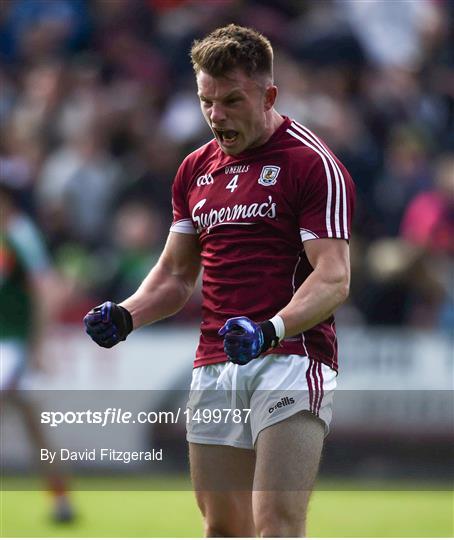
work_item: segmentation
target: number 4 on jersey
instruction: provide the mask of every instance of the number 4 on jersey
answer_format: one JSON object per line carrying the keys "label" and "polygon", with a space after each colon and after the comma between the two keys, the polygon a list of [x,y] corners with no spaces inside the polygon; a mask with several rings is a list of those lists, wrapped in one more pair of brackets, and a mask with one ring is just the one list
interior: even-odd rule
{"label": "number 4 on jersey", "polygon": [[238,179],[239,175],[237,174],[236,174],[227,185],[225,189],[229,189],[233,194],[233,192],[238,186]]}

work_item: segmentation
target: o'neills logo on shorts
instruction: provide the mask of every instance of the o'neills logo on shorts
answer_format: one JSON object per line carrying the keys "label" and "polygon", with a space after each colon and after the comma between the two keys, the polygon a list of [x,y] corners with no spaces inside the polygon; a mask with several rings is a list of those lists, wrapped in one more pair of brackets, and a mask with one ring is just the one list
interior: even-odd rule
{"label": "o'neills logo on shorts", "polygon": [[219,209],[212,209],[206,212],[201,211],[207,199],[200,200],[194,207],[192,211],[192,220],[196,225],[197,233],[204,229],[208,232],[214,227],[225,223],[249,225],[253,223],[245,220],[258,217],[275,219],[277,214],[275,201],[273,202],[272,196],[268,196],[267,201],[260,203],[253,203],[248,205],[244,204],[236,204],[232,206],[222,207]]}
{"label": "o'neills logo on shorts", "polygon": [[269,408],[269,412],[270,414],[274,411],[281,408],[295,403],[295,402],[294,398],[290,398],[286,396],[287,397],[280,398],[282,399],[278,402],[277,402],[275,406]]}

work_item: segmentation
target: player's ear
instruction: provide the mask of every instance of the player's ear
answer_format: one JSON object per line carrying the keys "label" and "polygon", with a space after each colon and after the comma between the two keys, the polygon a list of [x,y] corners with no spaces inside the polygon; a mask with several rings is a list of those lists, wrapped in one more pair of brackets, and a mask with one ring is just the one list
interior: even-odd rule
{"label": "player's ear", "polygon": [[276,101],[278,92],[277,87],[273,85],[271,85],[266,88],[264,98],[264,107],[265,111],[267,111],[271,109],[274,105]]}

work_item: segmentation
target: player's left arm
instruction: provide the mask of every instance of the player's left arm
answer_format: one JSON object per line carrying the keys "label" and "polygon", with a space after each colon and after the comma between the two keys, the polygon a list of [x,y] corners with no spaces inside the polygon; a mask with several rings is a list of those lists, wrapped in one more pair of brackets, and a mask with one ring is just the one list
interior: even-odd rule
{"label": "player's left arm", "polygon": [[304,244],[307,257],[313,268],[312,272],[295,293],[290,302],[271,319],[260,323],[255,322],[244,316],[228,319],[218,333],[224,337],[224,350],[229,360],[240,365],[247,363],[269,349],[277,346],[282,339],[298,334],[314,326],[328,318],[347,297],[349,292],[350,276],[349,248],[346,240],[329,238],[307,240]]}
{"label": "player's left arm", "polygon": [[278,312],[284,323],[286,337],[293,336],[311,328],[329,317],[348,297],[350,282],[350,268],[349,245],[345,239],[321,238],[304,241],[305,253],[312,267],[313,271],[296,291],[292,299],[283,309]]}

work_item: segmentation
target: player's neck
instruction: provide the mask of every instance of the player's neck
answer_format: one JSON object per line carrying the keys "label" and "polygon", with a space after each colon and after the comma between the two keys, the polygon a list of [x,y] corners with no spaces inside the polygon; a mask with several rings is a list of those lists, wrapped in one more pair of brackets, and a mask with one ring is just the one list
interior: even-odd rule
{"label": "player's neck", "polygon": [[265,144],[272,136],[275,132],[282,124],[284,122],[284,118],[274,109],[271,109],[267,114],[265,121],[266,121],[264,133],[264,136],[260,144],[261,145]]}
{"label": "player's neck", "polygon": [[284,119],[274,108],[267,112],[266,121],[267,130],[270,136],[276,131],[283,122],[285,120]]}

